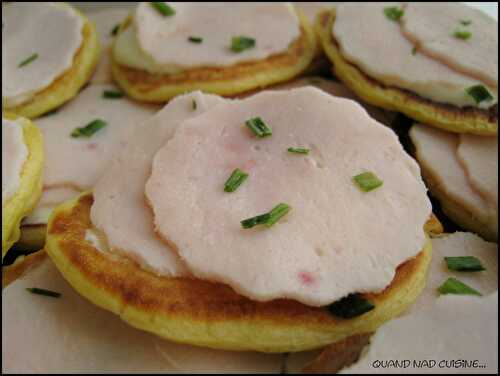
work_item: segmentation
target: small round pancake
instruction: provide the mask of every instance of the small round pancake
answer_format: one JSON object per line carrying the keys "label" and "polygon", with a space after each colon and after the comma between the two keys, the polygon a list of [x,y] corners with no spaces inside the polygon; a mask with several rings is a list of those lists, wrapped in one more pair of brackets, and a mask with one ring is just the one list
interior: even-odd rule
{"label": "small round pancake", "polygon": [[[23,217],[31,212],[40,198],[42,189],[42,177],[44,157],[43,146],[43,139],[40,131],[29,119],[23,119],[23,131],[24,141],[28,150],[28,156],[22,167],[20,183],[19,188],[12,197],[5,202],[2,206],[2,260],[10,247],[20,238],[20,223]],[[19,116],[4,113],[3,117],[10,120],[15,120]]]}
{"label": "small round pancake", "polygon": [[338,46],[331,33],[336,14],[334,8],[319,13],[314,26],[324,51],[334,65],[335,75],[341,79],[347,86],[366,102],[389,110],[398,111],[420,122],[452,132],[482,135],[496,135],[498,130],[498,106],[485,110],[470,107],[460,108],[450,105],[434,102],[423,98],[409,91],[385,85],[367,76],[360,69],[343,58]]}
{"label": "small round pancake", "polygon": [[265,352],[293,352],[317,348],[338,341],[355,334],[371,332],[388,320],[399,315],[409,307],[424,288],[427,270],[432,252],[430,240],[416,257],[399,266],[392,284],[380,294],[365,294],[377,307],[371,311],[352,319],[342,319],[332,316],[325,307],[310,307],[291,300],[280,299],[262,303],[252,301],[237,294],[228,286],[190,278],[164,278],[143,270],[131,261],[114,254],[101,251],[85,240],[86,231],[91,229],[90,210],[93,200],[92,193],[84,193],[76,199],[63,203],[54,210],[48,224],[47,241],[45,249],[66,280],[81,294],[95,304],[118,315],[130,325],[176,342],[228,350],[251,350]]}
{"label": "small round pancake", "polygon": [[79,91],[90,79],[97,65],[100,53],[100,46],[96,30],[94,24],[88,21],[87,17],[77,10],[75,10],[84,21],[84,25],[82,29],[83,37],[83,43],[74,57],[72,67],[60,76],[48,87],[37,93],[27,102],[8,109],[8,111],[30,118],[34,118],[57,108],[77,95]]}
{"label": "small round pancake", "polygon": [[[295,77],[305,71],[316,54],[317,48],[314,33],[307,19],[301,12],[297,11],[300,22],[301,36],[291,44],[286,52],[274,55],[260,61],[237,64],[226,68],[212,67],[192,69],[176,74],[153,74],[121,65],[112,59],[112,72],[114,80],[118,83],[129,96],[140,101],[151,102],[165,102],[178,95],[195,90],[227,96],[233,96],[257,88],[262,88],[280,82],[286,81]],[[128,18],[120,27],[119,34],[131,25],[132,19]]]}

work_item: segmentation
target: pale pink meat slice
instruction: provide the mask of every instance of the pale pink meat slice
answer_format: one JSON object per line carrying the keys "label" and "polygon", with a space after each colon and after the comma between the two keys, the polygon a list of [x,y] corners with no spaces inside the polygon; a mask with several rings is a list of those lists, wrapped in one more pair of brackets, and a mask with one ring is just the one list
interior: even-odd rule
{"label": "pale pink meat slice", "polygon": [[[283,358],[281,354],[264,354],[252,352],[231,352],[177,344],[129,326],[117,316],[94,305],[77,293],[65,280],[48,257],[41,265],[7,287],[2,293],[2,371],[6,373],[16,373],[131,372],[240,372],[279,373]],[[43,288],[62,294],[58,299],[32,294],[24,289],[33,287]]]}
{"label": "pale pink meat slice", "polygon": [[[144,268],[166,276],[185,275],[187,272],[175,253],[167,246],[159,240],[153,229],[153,220],[151,210],[147,207],[144,195],[144,186],[149,176],[154,155],[173,135],[179,125],[185,120],[199,115],[225,100],[217,96],[195,92],[175,98],[151,119],[135,128],[127,137],[127,141],[105,170],[102,177],[93,188],[94,202],[91,209],[91,219],[93,224],[104,233],[111,248],[124,254],[140,263]],[[181,170],[184,166],[172,166]]]}
{"label": "pale pink meat slice", "polygon": [[495,212],[496,217],[498,214],[498,137],[482,137],[471,135],[460,135],[457,153],[458,159],[464,168],[469,182],[480,195],[484,198],[491,210]]}
{"label": "pale pink meat slice", "polygon": [[315,76],[313,77],[305,77],[274,86],[271,88],[274,90],[285,90],[307,86],[313,86],[322,90],[331,95],[354,100],[364,107],[371,117],[385,125],[390,126],[395,119],[397,113],[389,111],[370,105],[363,101],[346,86],[344,84],[334,81]]}
{"label": "pale pink meat slice", "polygon": [[[391,281],[397,266],[420,252],[425,242],[423,226],[432,211],[417,163],[405,153],[393,131],[370,118],[364,109],[354,101],[333,97],[318,89],[308,87],[286,91],[265,91],[245,99],[224,104],[183,124],[169,142],[155,154],[151,176],[146,185],[146,195],[154,211],[156,231],[173,245],[192,273],[199,278],[224,282],[252,300],[263,301],[279,298],[291,298],[312,306],[325,305],[354,292],[383,290]],[[239,221],[269,211],[281,201],[292,206],[291,212],[271,228],[243,229]],[[353,181],[353,176],[370,170],[383,180],[383,186],[371,192],[363,192]],[[255,138],[245,125],[245,120],[259,116],[274,130],[272,136],[262,139]],[[224,192],[224,183],[236,167],[249,173],[249,178],[233,193]],[[309,155],[299,155],[288,152],[286,148],[299,146],[312,149]]]}
{"label": "pale pink meat slice", "polygon": [[91,80],[94,83],[112,83],[111,66],[111,56],[110,51],[112,42],[114,37],[112,33],[113,29],[125,20],[128,15],[133,9],[120,9],[110,8],[91,12],[88,12],[87,15],[90,21],[94,22],[101,41],[102,51],[101,57],[95,72]]}
{"label": "pale pink meat slice", "polygon": [[[88,87],[80,92],[76,98],[64,106],[58,109],[56,113],[36,119],[36,123],[41,129],[44,139],[45,163],[43,182],[45,187],[70,186],[77,190],[91,189],[104,170],[112,155],[122,147],[124,141],[123,137],[128,128],[134,127],[151,116],[159,107],[140,105],[125,98],[115,99],[102,98],[104,90],[117,91],[117,87],[113,85],[96,84]],[[88,138],[72,138],[71,133],[78,127],[84,127],[95,119],[100,119],[106,122],[107,126],[98,131]]]}
{"label": "pale pink meat slice", "polygon": [[434,184],[454,201],[458,203],[468,210],[478,219],[483,222],[488,222],[489,218],[489,210],[485,201],[475,190],[471,185],[457,157],[457,149],[459,141],[458,135],[443,131],[424,125],[417,124],[412,127],[409,133],[412,141],[416,148],[417,158],[425,170],[431,174]]}
{"label": "pale pink meat slice", "polygon": [[[409,90],[424,98],[443,103],[448,103],[459,107],[470,106],[478,106],[472,97],[466,94],[466,89],[474,85],[481,84],[478,80],[455,71],[440,62],[421,53],[413,53],[414,44],[409,41],[402,33],[399,23],[388,18],[384,13],[384,8],[393,6],[402,7],[403,3],[377,3],[363,5],[342,3],[336,6],[336,17],[332,32],[335,39],[338,43],[343,57],[353,63],[369,76],[387,85]],[[497,88],[487,87],[495,100],[481,103],[480,107],[493,105],[497,99]]]}
{"label": "pale pink meat slice", "polygon": [[[439,295],[438,289],[445,281],[448,277],[453,277],[459,280],[478,291],[484,295],[488,295],[498,290],[498,246],[496,243],[488,242],[473,233],[465,232],[457,232],[449,234],[444,234],[436,238],[432,238],[433,256],[430,267],[428,271],[427,283],[425,288],[417,300],[410,308],[406,314],[410,314],[421,311],[434,304]],[[486,270],[478,272],[468,272],[450,271],[447,267],[444,257],[456,257],[458,256],[473,256],[479,259]]]}
{"label": "pale pink meat slice", "polygon": [[[492,18],[480,10],[463,4],[447,2],[423,3],[410,3],[405,6],[404,15],[401,19],[401,29],[405,36],[415,44],[417,44],[419,49],[429,56],[449,66],[453,69],[475,78],[493,87],[498,87],[498,23]],[[470,37],[466,39],[461,39],[454,36],[455,31],[470,32]]]}
{"label": "pale pink meat slice", "polygon": [[498,366],[498,291],[487,296],[449,295],[439,297],[434,305],[420,312],[392,320],[384,325],[372,336],[367,350],[353,366],[344,369],[339,373],[360,374],[443,373],[497,373]]}

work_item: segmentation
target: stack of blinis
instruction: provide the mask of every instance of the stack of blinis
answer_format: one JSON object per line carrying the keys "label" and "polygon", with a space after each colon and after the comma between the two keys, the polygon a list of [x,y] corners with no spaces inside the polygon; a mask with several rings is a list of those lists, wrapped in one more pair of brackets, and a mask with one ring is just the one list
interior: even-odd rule
{"label": "stack of blinis", "polygon": [[[498,237],[497,81],[498,55],[497,22],[477,9],[455,3],[186,3],[148,2],[84,12],[64,3],[2,3],[2,91],[2,257],[3,261],[2,354],[3,372],[256,372],[279,373],[314,372],[379,372],[473,370],[497,371]],[[395,359],[412,361],[403,370]]]}

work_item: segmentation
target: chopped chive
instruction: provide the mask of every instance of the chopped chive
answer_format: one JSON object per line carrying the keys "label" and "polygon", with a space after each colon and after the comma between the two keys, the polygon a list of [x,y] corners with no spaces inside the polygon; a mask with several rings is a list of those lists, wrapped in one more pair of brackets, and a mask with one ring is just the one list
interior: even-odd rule
{"label": "chopped chive", "polygon": [[270,127],[266,124],[264,122],[260,117],[255,117],[257,118],[252,118],[246,121],[245,123],[249,129],[250,128],[253,131],[256,136],[260,138],[272,135],[272,131]]}
{"label": "chopped chive", "polygon": [[473,256],[460,256],[458,257],[444,257],[446,263],[449,270],[460,271],[464,271],[473,272],[486,270],[481,264],[480,260]]}
{"label": "chopped chive", "polygon": [[203,39],[203,38],[200,37],[190,36],[188,39],[190,42],[199,44],[202,43]]}
{"label": "chopped chive", "polygon": [[397,7],[387,7],[385,8],[384,9],[384,13],[386,16],[388,18],[394,21],[398,21],[404,14],[404,12],[401,8]]}
{"label": "chopped chive", "polygon": [[447,294],[470,295],[475,295],[482,296],[482,294],[476,290],[468,286],[462,282],[450,276],[438,289],[440,294]]}
{"label": "chopped chive", "polygon": [[477,104],[481,103],[483,101],[488,101],[493,100],[493,97],[486,88],[482,85],[477,85],[469,87],[465,90],[467,94],[471,96]]}
{"label": "chopped chive", "polygon": [[455,32],[454,30],[453,36],[458,39],[466,40],[470,38],[472,36],[471,32],[463,30],[456,30]]}
{"label": "chopped chive", "polygon": [[232,172],[232,174],[231,175],[225,183],[224,190],[226,192],[233,192],[248,178],[248,174],[241,170],[237,168]]}
{"label": "chopped chive", "polygon": [[118,32],[120,25],[119,23],[115,25],[112,29],[110,33],[112,36],[116,36]]}
{"label": "chopped chive", "polygon": [[268,227],[270,227],[276,223],[279,219],[285,215],[291,210],[290,206],[284,203],[280,203],[269,212],[270,216],[269,220],[264,224]]}
{"label": "chopped chive", "polygon": [[107,124],[106,122],[100,119],[96,119],[91,122],[84,127],[79,127],[74,129],[71,134],[71,137],[75,138],[82,137],[90,137],[95,133],[106,126]]}
{"label": "chopped chive", "polygon": [[164,16],[171,16],[175,14],[175,10],[164,2],[160,2],[151,2],[150,3],[158,12]]}
{"label": "chopped chive", "polygon": [[104,90],[102,95],[104,99],[105,98],[110,99],[115,99],[122,98],[124,95],[124,93],[120,91],[106,90]]}
{"label": "chopped chive", "polygon": [[414,46],[411,52],[412,55],[416,55],[417,51],[417,48],[415,47]]}
{"label": "chopped chive", "polygon": [[288,150],[288,152],[302,154],[308,154],[310,150],[310,149],[298,147],[290,147],[286,150]]}
{"label": "chopped chive", "polygon": [[467,26],[471,24],[473,22],[470,20],[462,20],[458,21],[464,26]]}
{"label": "chopped chive", "polygon": [[363,191],[368,192],[377,188],[383,185],[383,181],[380,180],[376,175],[371,172],[367,172],[359,174],[353,177],[353,179],[357,184]]}
{"label": "chopped chive", "polygon": [[18,67],[22,67],[27,65],[29,64],[38,58],[38,53],[35,53],[33,54],[24,60],[19,63],[18,66]]}
{"label": "chopped chive", "polygon": [[26,288],[26,290],[34,294],[42,295],[46,296],[53,297],[57,298],[61,296],[61,293],[55,292],[48,290],[40,288],[32,287],[34,288]]}
{"label": "chopped chive", "polygon": [[231,50],[234,52],[241,52],[247,49],[252,48],[254,47],[256,43],[255,39],[243,36],[239,36],[235,37],[232,37],[231,42]]}
{"label": "chopped chive", "polygon": [[195,99],[192,99],[192,109],[195,110],[197,109],[197,103]]}
{"label": "chopped chive", "polygon": [[270,227],[276,223],[277,221],[291,210],[290,206],[284,203],[280,203],[269,212],[264,214],[260,215],[241,221],[242,227],[246,229],[251,228],[257,225],[265,225],[268,227]]}
{"label": "chopped chive", "polygon": [[329,312],[336,316],[343,318],[348,319],[359,316],[374,309],[375,305],[368,300],[364,298],[359,294],[351,294],[329,305],[328,308]]}

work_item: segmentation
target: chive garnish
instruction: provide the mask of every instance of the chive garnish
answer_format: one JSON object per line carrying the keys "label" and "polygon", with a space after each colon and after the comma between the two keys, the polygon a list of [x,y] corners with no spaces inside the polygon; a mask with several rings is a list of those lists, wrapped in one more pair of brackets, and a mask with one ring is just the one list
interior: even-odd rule
{"label": "chive garnish", "polygon": [[107,124],[106,122],[100,119],[96,119],[91,122],[84,127],[79,127],[73,130],[71,134],[71,137],[75,138],[82,137],[90,137],[95,133],[106,126]]}
{"label": "chive garnish", "polygon": [[269,212],[264,214],[260,215],[241,221],[242,227],[246,229],[251,228],[257,225],[265,225],[268,227],[270,227],[276,223],[277,221],[291,210],[290,206],[284,203],[280,203]]}
{"label": "chive garnish", "polygon": [[190,36],[188,39],[190,42],[199,44],[202,43],[203,39],[203,38],[200,37]]}
{"label": "chive garnish", "polygon": [[29,64],[38,58],[38,53],[35,53],[33,54],[24,60],[19,63],[18,66],[18,67],[22,67],[27,65]]}
{"label": "chive garnish", "polygon": [[124,95],[124,93],[120,91],[108,90],[104,90],[102,95],[104,99],[105,98],[110,99],[115,99],[122,98]]}
{"label": "chive garnish", "polygon": [[26,290],[34,294],[35,294],[52,297],[57,298],[61,296],[61,293],[56,292],[40,288],[32,287],[34,288],[26,288]]}
{"label": "chive garnish", "polygon": [[417,48],[415,47],[414,46],[411,52],[412,55],[416,55],[417,51]]}
{"label": "chive garnish", "polygon": [[239,36],[235,37],[232,37],[231,42],[231,50],[234,52],[241,52],[247,49],[252,48],[254,47],[256,43],[255,39],[243,36]]}
{"label": "chive garnish", "polygon": [[384,9],[384,13],[386,16],[388,18],[394,21],[398,21],[404,14],[404,12],[401,8],[397,7],[387,7],[385,8]]}
{"label": "chive garnish", "polygon": [[462,20],[458,21],[464,26],[467,26],[471,24],[473,22],[470,20]]}
{"label": "chive garnish", "polygon": [[493,97],[486,88],[482,85],[477,85],[469,87],[465,90],[467,94],[471,96],[475,101],[478,104],[483,101],[488,101],[493,100]]}
{"label": "chive garnish", "polygon": [[475,295],[482,296],[482,294],[476,290],[468,286],[462,282],[450,276],[437,290],[442,294],[447,294],[470,295]]}
{"label": "chive garnish", "polygon": [[380,180],[376,175],[371,172],[365,172],[360,174],[353,177],[353,179],[357,184],[363,191],[368,192],[377,188],[383,185],[383,181]]}
{"label": "chive garnish", "polygon": [[308,154],[310,150],[310,149],[298,147],[290,147],[286,150],[288,150],[288,152],[302,154]]}
{"label": "chive garnish", "polygon": [[347,319],[359,316],[365,313],[374,309],[375,305],[368,300],[364,298],[359,294],[351,294],[329,305],[328,308],[329,312],[336,316]]}
{"label": "chive garnish", "polygon": [[472,34],[471,33],[471,32],[463,30],[456,30],[455,32],[454,30],[453,36],[458,39],[466,40],[470,38]]}
{"label": "chive garnish", "polygon": [[197,103],[195,99],[192,99],[192,109],[195,110],[197,109]]}
{"label": "chive garnish", "polygon": [[255,117],[257,118],[251,118],[244,123],[248,126],[247,127],[251,129],[256,136],[260,138],[272,135],[272,131],[270,127],[259,117]]}
{"label": "chive garnish", "polygon": [[226,192],[233,192],[248,178],[248,174],[241,170],[237,168],[232,172],[232,174],[231,175],[225,183],[224,190]]}
{"label": "chive garnish", "polygon": [[482,265],[479,259],[473,256],[460,256],[458,257],[444,257],[446,263],[449,270],[474,272],[486,270]]}
{"label": "chive garnish", "polygon": [[112,29],[110,33],[112,36],[116,36],[118,32],[120,25],[119,23],[115,25]]}
{"label": "chive garnish", "polygon": [[160,2],[151,2],[150,3],[158,12],[164,16],[171,16],[175,14],[175,10],[164,2]]}

